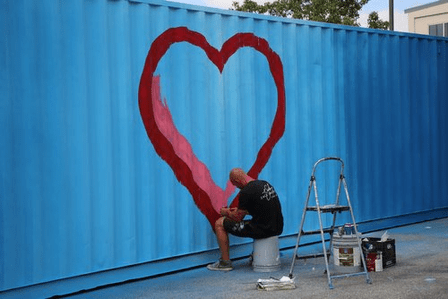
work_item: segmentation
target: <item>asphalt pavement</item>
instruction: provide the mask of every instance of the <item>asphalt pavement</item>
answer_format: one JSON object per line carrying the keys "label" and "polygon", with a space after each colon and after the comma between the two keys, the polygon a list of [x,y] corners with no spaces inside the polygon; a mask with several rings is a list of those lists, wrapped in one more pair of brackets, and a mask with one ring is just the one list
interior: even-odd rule
{"label": "asphalt pavement", "polygon": [[[256,285],[257,280],[261,278],[267,279],[271,277],[280,278],[289,274],[293,255],[293,249],[281,251],[281,269],[275,272],[263,273],[253,271],[250,260],[246,258],[234,261],[234,270],[228,272],[210,271],[203,267],[177,273],[98,289],[72,295],[65,297],[70,299],[87,298],[249,298],[334,298],[355,299],[370,298],[380,299],[395,298],[448,298],[448,218],[439,219],[396,228],[388,230],[389,236],[395,240],[396,252],[396,264],[379,272],[368,272],[373,283],[367,284],[365,275],[333,279],[334,288],[330,290],[325,272],[325,262],[323,258],[300,259],[296,261],[293,272],[296,286],[294,290],[277,290],[271,291],[257,290]],[[380,237],[385,231],[378,231],[364,236]]]}

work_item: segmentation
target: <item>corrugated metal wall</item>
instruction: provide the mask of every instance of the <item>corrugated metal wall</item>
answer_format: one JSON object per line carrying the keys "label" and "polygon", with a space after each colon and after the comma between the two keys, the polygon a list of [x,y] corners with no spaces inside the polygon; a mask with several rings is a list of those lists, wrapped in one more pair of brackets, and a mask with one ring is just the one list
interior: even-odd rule
{"label": "corrugated metal wall", "polygon": [[[282,61],[286,96],[286,129],[260,176],[273,184],[281,197],[285,218],[285,235],[296,233],[313,162],[324,156],[339,156],[345,161],[347,181],[358,222],[446,207],[448,186],[447,129],[448,39],[336,26],[215,10],[157,1],[94,0],[0,1],[0,126],[1,130],[0,169],[0,291],[12,288],[217,248],[214,235],[205,216],[200,213],[188,190],[178,182],[171,169],[157,154],[146,133],[138,107],[138,89],[146,57],[154,40],[169,28],[184,26],[203,35],[210,45],[218,49],[236,33],[247,32],[265,40]],[[277,89],[265,57],[250,47],[240,49],[229,59],[221,74],[200,49],[186,42],[173,44],[158,65],[155,75],[160,76],[160,90],[177,128],[190,143],[197,158],[207,166],[213,179],[223,190],[226,186],[228,170],[237,165],[248,170],[254,162],[259,148],[268,137],[277,107]],[[333,176],[324,173],[318,180],[323,193],[331,193]]]}

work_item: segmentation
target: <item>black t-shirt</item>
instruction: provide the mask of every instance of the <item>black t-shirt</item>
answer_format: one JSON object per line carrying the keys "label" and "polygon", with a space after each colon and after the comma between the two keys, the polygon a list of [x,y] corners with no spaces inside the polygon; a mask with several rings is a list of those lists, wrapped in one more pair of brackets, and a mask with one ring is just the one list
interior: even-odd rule
{"label": "black t-shirt", "polygon": [[252,217],[252,223],[259,228],[263,230],[271,233],[274,235],[278,235],[282,233],[283,229],[283,218],[279,198],[275,190],[268,182],[261,180],[255,180],[250,182],[240,191],[239,200],[239,209],[247,210]]}

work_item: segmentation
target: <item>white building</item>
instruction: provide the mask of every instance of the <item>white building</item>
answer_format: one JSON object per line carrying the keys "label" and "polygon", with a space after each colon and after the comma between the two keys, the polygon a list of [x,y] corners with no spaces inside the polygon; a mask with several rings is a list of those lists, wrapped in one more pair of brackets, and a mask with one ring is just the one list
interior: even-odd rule
{"label": "white building", "polygon": [[408,16],[408,27],[410,32],[440,36],[448,37],[448,0],[440,0],[438,1],[419,6],[407,9],[404,11]]}

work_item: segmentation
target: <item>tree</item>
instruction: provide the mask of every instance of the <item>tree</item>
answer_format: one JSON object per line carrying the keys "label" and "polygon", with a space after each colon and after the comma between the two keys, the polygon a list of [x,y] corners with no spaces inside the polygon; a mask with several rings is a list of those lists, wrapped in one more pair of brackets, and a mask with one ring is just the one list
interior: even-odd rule
{"label": "tree", "polygon": [[377,12],[373,12],[369,14],[367,22],[368,22],[368,27],[370,28],[377,29],[381,29],[386,30],[389,28],[390,24],[389,22],[380,20]]}
{"label": "tree", "polygon": [[355,26],[359,26],[357,20],[359,17],[359,12],[363,6],[370,0],[277,0],[260,5],[251,0],[245,0],[241,6],[236,0],[232,5],[232,9],[240,11],[251,12],[275,16],[324,22]]}

